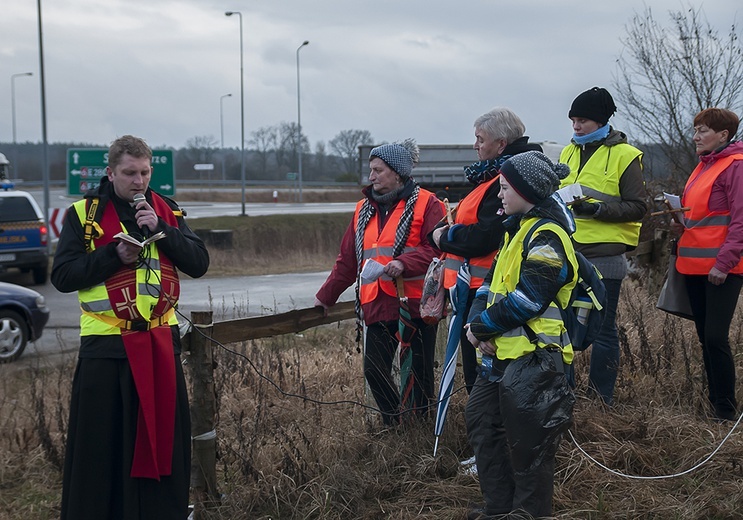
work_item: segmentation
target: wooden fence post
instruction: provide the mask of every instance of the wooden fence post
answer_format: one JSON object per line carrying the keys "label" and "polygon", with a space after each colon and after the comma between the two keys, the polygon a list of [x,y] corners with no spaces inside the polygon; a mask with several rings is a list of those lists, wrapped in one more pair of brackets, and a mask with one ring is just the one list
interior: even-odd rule
{"label": "wooden fence post", "polygon": [[653,248],[652,267],[650,271],[650,277],[648,286],[650,293],[654,296],[658,295],[664,282],[670,255],[669,246],[669,231],[665,229],[656,229],[654,233]]}
{"label": "wooden fence post", "polygon": [[216,432],[215,427],[216,401],[214,378],[213,344],[211,340],[213,328],[212,312],[191,312],[192,322],[195,330],[190,333],[190,354],[188,360],[192,379],[191,416],[192,450],[191,475],[191,486],[195,497],[194,512],[194,520],[205,518],[205,510],[220,503],[220,495],[217,490],[216,467]]}

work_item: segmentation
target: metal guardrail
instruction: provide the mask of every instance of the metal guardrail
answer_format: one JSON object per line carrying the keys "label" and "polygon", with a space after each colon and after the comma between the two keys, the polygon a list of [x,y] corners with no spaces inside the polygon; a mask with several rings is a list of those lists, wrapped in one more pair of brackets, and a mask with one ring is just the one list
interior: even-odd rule
{"label": "metal guardrail", "polygon": [[[228,180],[180,179],[176,179],[176,188],[182,188],[192,186],[204,186],[213,185],[238,188],[241,187],[241,180]],[[246,186],[273,186],[294,188],[298,188],[298,181],[276,180],[246,180]],[[357,187],[360,185],[356,182],[339,182],[317,181],[303,181],[303,187],[318,187],[337,188]],[[15,184],[15,189],[34,188],[40,188],[44,186],[44,181],[17,179],[11,179]],[[54,180],[49,182],[50,187],[63,188],[67,186],[66,180]]]}

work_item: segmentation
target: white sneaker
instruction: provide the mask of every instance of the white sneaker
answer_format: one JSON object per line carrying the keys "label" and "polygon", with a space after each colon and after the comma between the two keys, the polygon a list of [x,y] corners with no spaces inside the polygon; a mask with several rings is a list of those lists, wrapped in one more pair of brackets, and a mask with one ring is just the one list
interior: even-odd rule
{"label": "white sneaker", "polygon": [[477,475],[477,468],[475,458],[474,456],[470,458],[460,462],[460,466],[462,467],[461,472],[466,475],[470,475],[475,476]]}

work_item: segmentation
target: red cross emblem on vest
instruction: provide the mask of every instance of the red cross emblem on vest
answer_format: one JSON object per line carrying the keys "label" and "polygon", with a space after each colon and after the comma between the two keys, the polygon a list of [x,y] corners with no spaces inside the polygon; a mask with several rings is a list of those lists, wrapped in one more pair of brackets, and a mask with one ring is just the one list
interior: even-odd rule
{"label": "red cross emblem on vest", "polygon": [[139,314],[136,308],[136,302],[135,298],[132,298],[131,291],[131,287],[126,287],[121,290],[124,301],[116,303],[117,314],[125,310],[129,312],[129,319],[133,320],[138,318]]}

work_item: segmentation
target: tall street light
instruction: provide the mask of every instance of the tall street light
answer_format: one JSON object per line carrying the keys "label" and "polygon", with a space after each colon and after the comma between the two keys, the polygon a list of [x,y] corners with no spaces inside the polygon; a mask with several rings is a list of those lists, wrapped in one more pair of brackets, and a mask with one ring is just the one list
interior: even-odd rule
{"label": "tall street light", "polygon": [[300,97],[300,79],[299,56],[299,51],[305,46],[309,44],[309,41],[305,41],[296,50],[297,83],[297,129],[298,169],[299,193],[299,202],[302,203],[302,187],[303,181],[302,158],[302,141],[301,120]]}
{"label": "tall street light", "polygon": [[239,16],[240,44],[240,89],[241,123],[241,173],[242,195],[242,216],[246,216],[245,191],[245,185],[246,181],[245,170],[245,140],[244,117],[244,85],[243,62],[243,20],[241,12],[235,11],[228,11],[224,14],[229,17],[235,14]]}
{"label": "tall street light", "polygon": [[13,144],[16,145],[16,120],[15,97],[15,77],[32,76],[32,72],[26,72],[24,73],[11,74],[11,90],[12,112],[12,134]]}
{"label": "tall street light", "polygon": [[227,97],[231,97],[232,95],[231,93],[220,96],[220,123],[221,145],[222,167],[222,180],[225,181],[225,169],[224,146],[224,136],[223,113],[223,99]]}
{"label": "tall street light", "polygon": [[[44,61],[43,30],[41,0],[37,0],[38,42],[39,40],[39,74],[40,84],[42,135],[43,151],[43,169],[42,176],[44,187],[44,216],[47,229],[49,229],[49,218],[50,198],[49,189],[50,173],[47,128],[46,99],[45,90],[45,68]],[[51,255],[51,250],[52,240],[47,240],[47,252]]]}
{"label": "tall street light", "polygon": [[16,116],[15,93],[15,77],[32,76],[32,72],[26,72],[24,73],[11,74],[11,94],[12,116],[12,137],[14,156],[14,162],[13,166],[15,170],[15,178],[18,178],[18,162],[17,157],[16,134]]}

